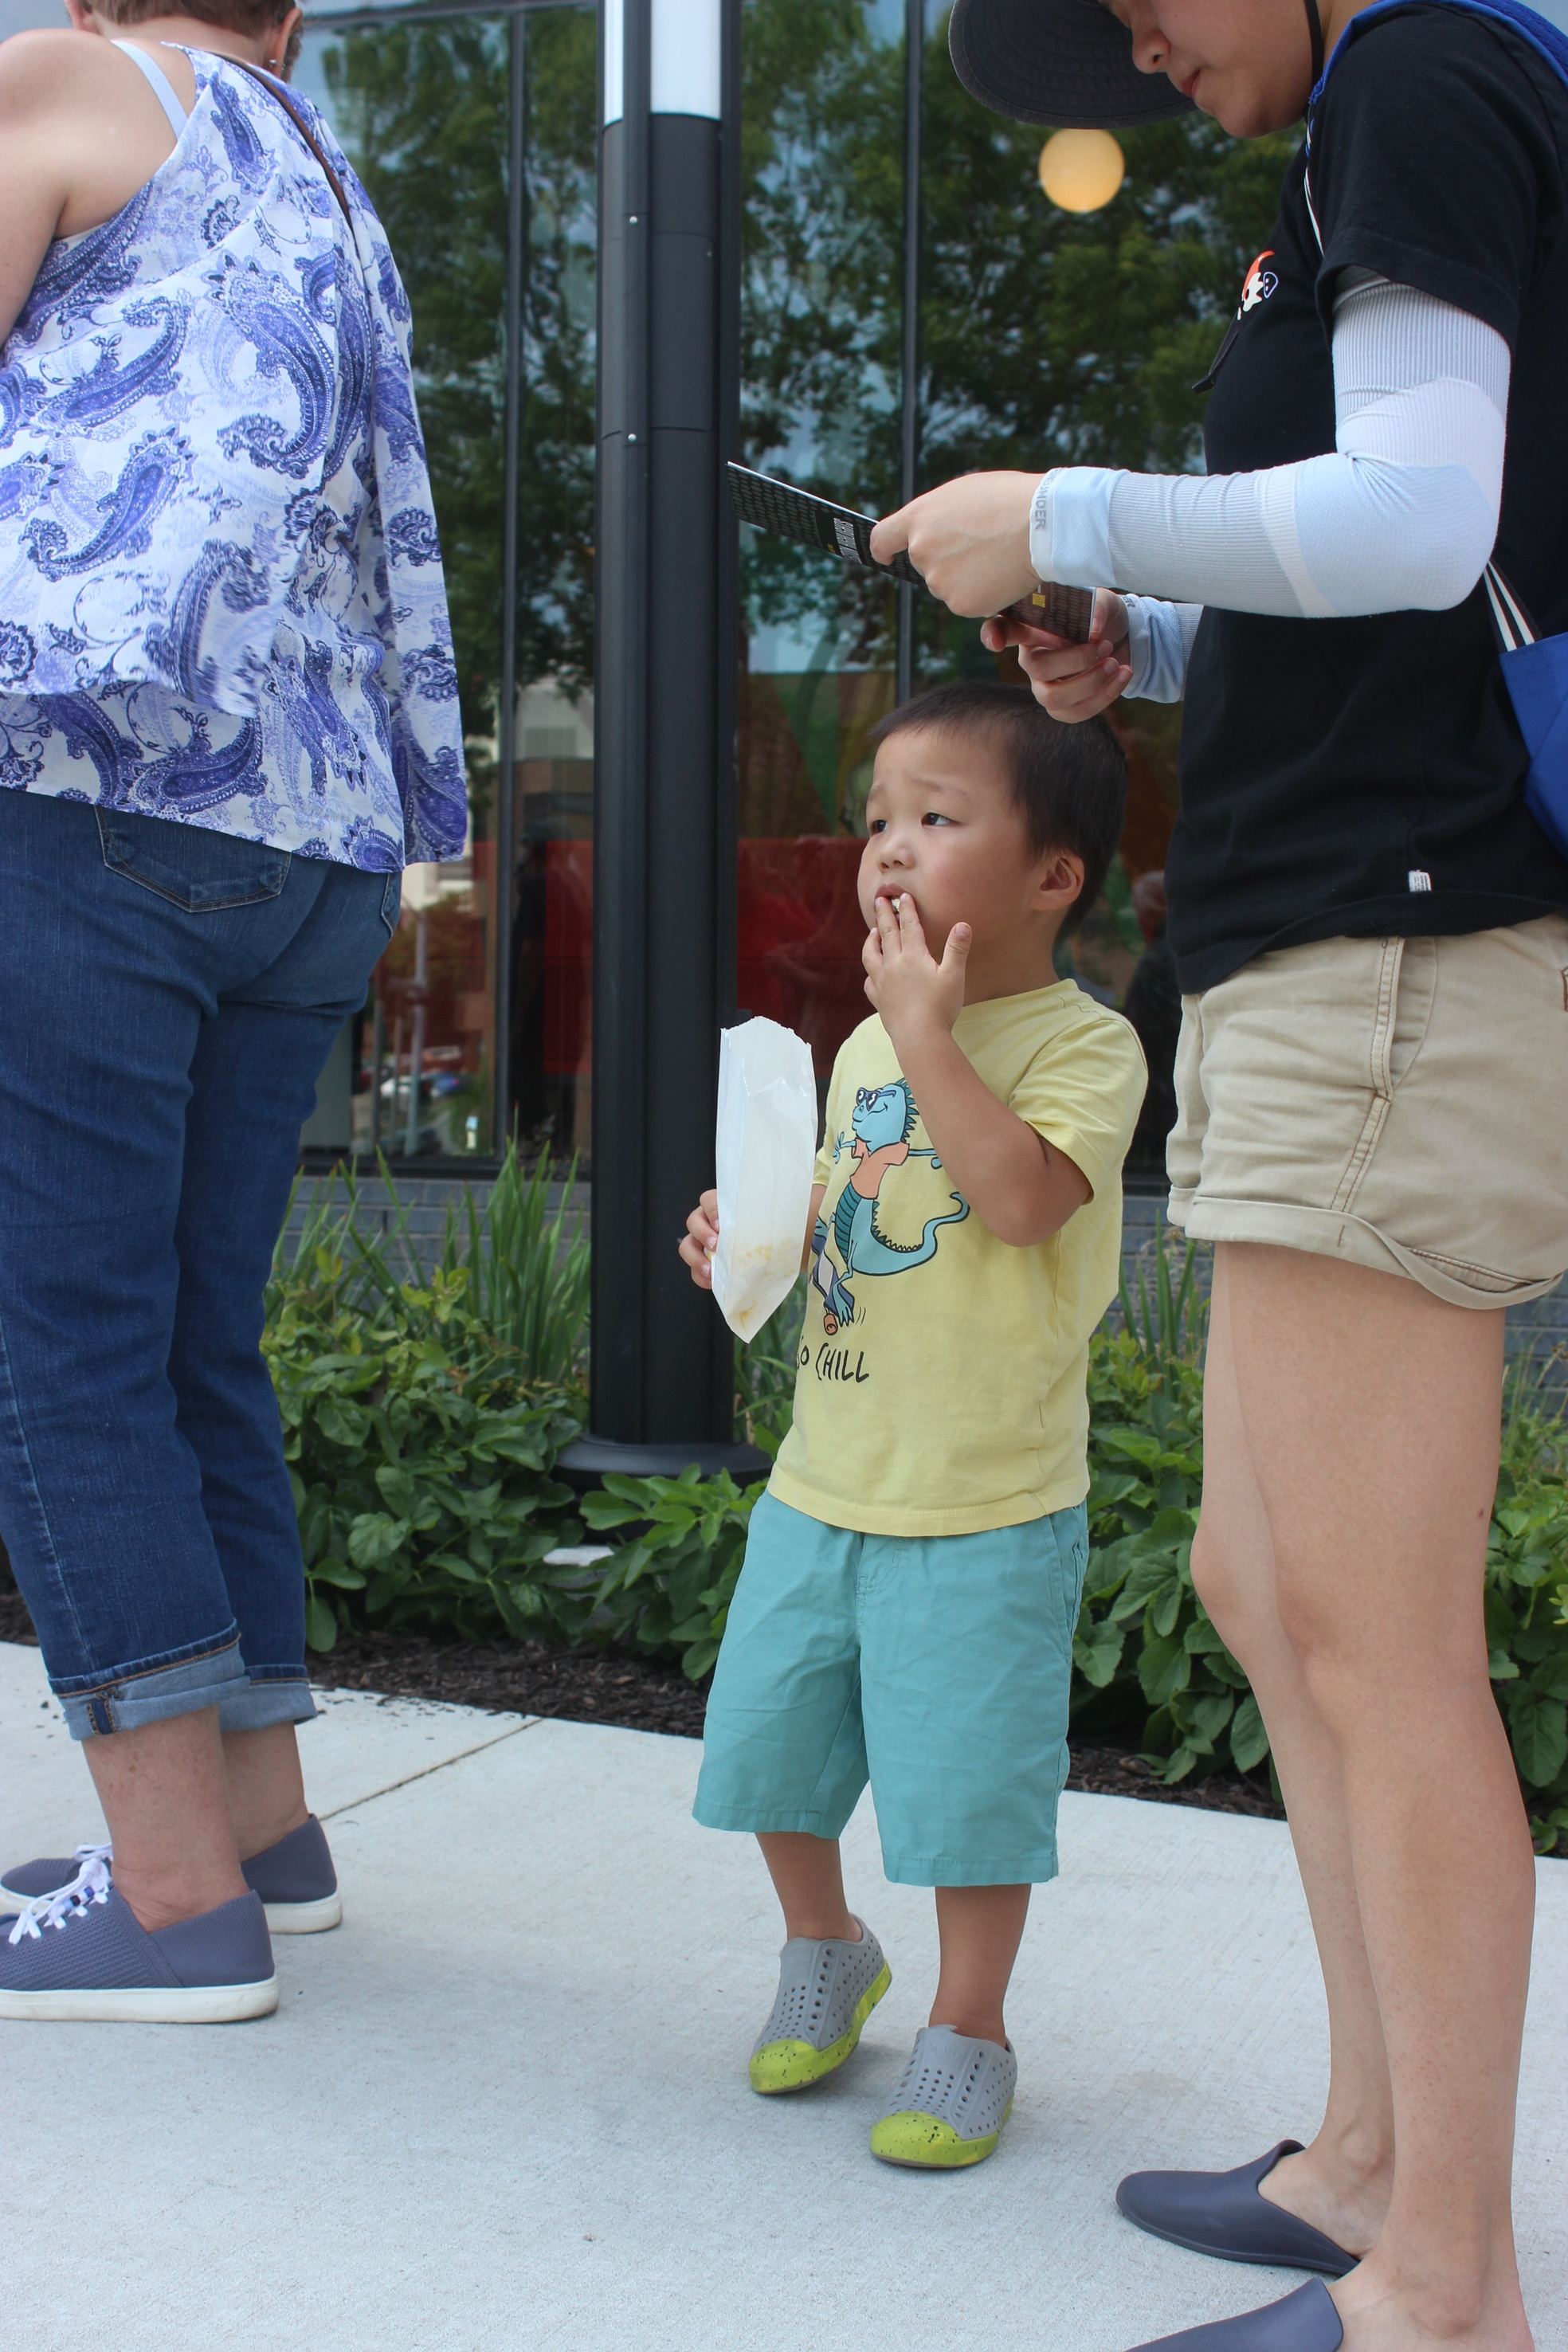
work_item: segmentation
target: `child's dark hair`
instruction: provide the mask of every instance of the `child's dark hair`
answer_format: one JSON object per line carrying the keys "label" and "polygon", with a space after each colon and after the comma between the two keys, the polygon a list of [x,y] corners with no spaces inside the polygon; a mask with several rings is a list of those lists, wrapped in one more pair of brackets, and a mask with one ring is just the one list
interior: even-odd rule
{"label": "child's dark hair", "polygon": [[1083,859],[1084,886],[1063,922],[1059,936],[1066,937],[1078,928],[1099,895],[1121,836],[1127,790],[1126,756],[1103,716],[1071,725],[1053,719],[1027,688],[968,678],[940,685],[896,709],[872,732],[878,745],[905,731],[942,730],[957,733],[984,730],[1002,747],[1009,770],[1014,801],[1025,816],[1030,845],[1037,856],[1052,849],[1067,849]]}

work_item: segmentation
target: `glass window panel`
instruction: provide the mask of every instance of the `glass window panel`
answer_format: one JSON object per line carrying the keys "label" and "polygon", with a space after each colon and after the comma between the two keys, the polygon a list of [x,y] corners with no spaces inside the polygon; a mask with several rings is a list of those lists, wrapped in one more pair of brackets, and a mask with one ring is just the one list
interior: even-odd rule
{"label": "glass window panel", "polygon": [[510,870],[513,877],[510,1094],[514,1126],[525,1150],[568,1157],[591,1151],[594,554],[596,281],[596,23],[591,7],[560,7],[527,16],[524,142],[526,242],[524,257],[515,752]]}
{"label": "glass window panel", "polygon": [[375,971],[373,1018],[363,1024],[353,1105],[353,1141],[400,1153],[490,1150],[494,1059],[494,815],[501,605],[510,19],[476,15],[419,23],[309,28],[295,79],[328,116],[383,220],[410,298],[416,383],[443,554],[464,723],[470,807],[469,838],[461,858],[407,869],[400,931]]}
{"label": "glass window panel", "polygon": [[[899,440],[904,138],[903,8],[893,0],[746,0],[743,31],[742,446],[746,463],[871,512],[896,503]],[[738,1003],[791,1024],[812,1044],[819,1081],[826,1081],[837,1045],[865,1013],[855,887],[870,764],[869,730],[894,702],[896,601],[889,587],[827,557],[742,530]]]}
{"label": "glass window panel", "polygon": [[[567,1153],[587,1148],[591,1044],[592,702],[596,29],[591,7],[564,5],[513,16],[479,14],[334,27],[318,16],[306,39],[296,79],[327,114],[380,212],[410,295],[416,375],[451,612],[466,740],[471,826],[461,859],[408,869],[400,932],[376,971],[373,1013],[353,1049],[353,1140],[393,1153],[495,1150],[497,874],[511,895],[511,1012],[507,1082],[512,1125],[525,1144]],[[525,42],[522,299],[512,793],[510,837],[500,844],[506,429],[510,98],[512,41]],[[339,1146],[336,1108],[305,1139]]]}

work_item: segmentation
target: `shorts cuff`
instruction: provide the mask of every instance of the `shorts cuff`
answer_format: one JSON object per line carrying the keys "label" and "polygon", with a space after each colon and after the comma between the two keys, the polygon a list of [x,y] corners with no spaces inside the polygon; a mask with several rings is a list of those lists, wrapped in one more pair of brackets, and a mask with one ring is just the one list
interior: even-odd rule
{"label": "shorts cuff", "polygon": [[82,1686],[63,1690],[53,1685],[71,1738],[78,1740],[129,1730],[233,1701],[249,1682],[236,1639],[216,1651],[169,1665],[100,1678]]}
{"label": "shorts cuff", "polygon": [[1401,1245],[1368,1222],[1346,1213],[1294,1204],[1198,1195],[1193,1196],[1181,1222],[1190,1239],[1258,1244],[1289,1248],[1412,1279],[1444,1302],[1468,1308],[1497,1310],[1531,1302],[1552,1291],[1562,1278],[1562,1269],[1542,1278],[1517,1280],[1489,1269],[1430,1256]]}
{"label": "shorts cuff", "polygon": [[971,1887],[1046,1884],[1060,1874],[1058,1852],[1054,1840],[1050,1845],[1016,1855],[965,1857],[945,1854],[882,1854],[884,1875],[889,1883],[925,1887]]}
{"label": "shorts cuff", "polygon": [[255,1731],[287,1723],[300,1724],[314,1718],[318,1713],[307,1678],[300,1675],[279,1675],[263,1670],[252,1673],[246,1685],[224,1696],[219,1702],[219,1726],[222,1732]]}
{"label": "shorts cuff", "polygon": [[703,1801],[700,1791],[691,1814],[700,1825],[711,1829],[753,1834],[771,1833],[805,1833],[837,1842],[847,1825],[854,1807],[838,1816],[816,1811],[791,1811],[737,1806],[715,1806]]}

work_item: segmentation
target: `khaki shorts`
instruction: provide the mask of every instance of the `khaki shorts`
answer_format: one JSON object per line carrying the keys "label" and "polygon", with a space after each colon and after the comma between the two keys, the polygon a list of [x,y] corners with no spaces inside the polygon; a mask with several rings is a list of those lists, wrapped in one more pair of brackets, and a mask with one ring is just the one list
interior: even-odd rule
{"label": "khaki shorts", "polygon": [[1555,917],[1461,937],[1327,940],[1267,953],[1208,991],[1184,998],[1175,1076],[1178,1115],[1167,1146],[1171,1222],[1196,1239],[1276,1244],[1410,1277],[1450,1304],[1493,1308],[1542,1296],[1568,1267],[1568,918]]}

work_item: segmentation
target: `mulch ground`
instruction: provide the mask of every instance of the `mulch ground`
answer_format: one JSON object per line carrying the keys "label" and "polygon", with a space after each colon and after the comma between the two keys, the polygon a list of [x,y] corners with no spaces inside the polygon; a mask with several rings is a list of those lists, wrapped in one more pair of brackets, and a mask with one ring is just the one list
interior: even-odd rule
{"label": "mulch ground", "polygon": [[[374,1634],[341,1641],[330,1654],[311,1658],[311,1678],[323,1686],[421,1697],[495,1710],[600,1723],[694,1738],[701,1737],[708,1685],[689,1683],[678,1668],[627,1654],[574,1651],[542,1643],[454,1643],[408,1634]],[[1282,1820],[1267,1782],[1234,1774],[1215,1774],[1204,1782],[1165,1789],[1142,1758],[1115,1747],[1074,1746],[1068,1788]]]}
{"label": "mulch ground", "polygon": [[[572,1650],[543,1643],[444,1641],[416,1634],[383,1633],[341,1639],[332,1652],[310,1657],[310,1675],[318,1685],[607,1725],[693,1738],[701,1738],[707,1685],[693,1685],[676,1667],[625,1653]],[[1114,1746],[1075,1745],[1068,1784],[1070,1789],[1274,1819],[1284,1819],[1266,1780],[1224,1772],[1166,1790],[1141,1757]],[[31,1643],[37,1641],[26,1607],[4,1567],[0,1567],[0,1640]]]}

